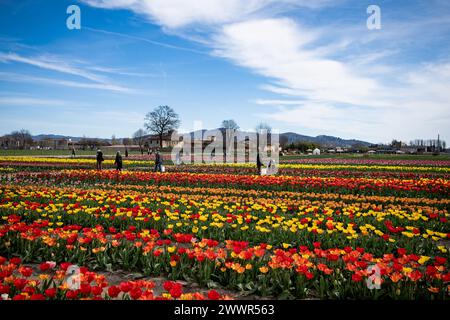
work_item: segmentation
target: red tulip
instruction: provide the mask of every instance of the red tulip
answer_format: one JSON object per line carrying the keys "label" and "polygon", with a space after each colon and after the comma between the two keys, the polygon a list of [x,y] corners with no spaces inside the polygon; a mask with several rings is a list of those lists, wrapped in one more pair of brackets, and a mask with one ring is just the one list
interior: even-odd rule
{"label": "red tulip", "polygon": [[182,294],[182,286],[179,284],[174,284],[170,290],[169,292],[172,297],[175,298],[179,298]]}
{"label": "red tulip", "polygon": [[220,295],[216,290],[212,290],[208,292],[208,299],[213,300],[219,300],[221,296]]}
{"label": "red tulip", "polygon": [[78,290],[70,290],[66,292],[66,297],[67,299],[71,299],[72,300],[77,299],[78,295]]}
{"label": "red tulip", "polygon": [[49,263],[45,262],[46,263],[41,263],[39,266],[40,271],[44,272],[50,269],[51,269],[51,265]]}
{"label": "red tulip", "polygon": [[120,294],[121,290],[116,286],[112,286],[108,288],[108,294],[111,298],[115,298]]}
{"label": "red tulip", "polygon": [[133,287],[131,283],[127,282],[122,282],[119,286],[120,290],[123,292],[128,293],[132,288]]}
{"label": "red tulip", "polygon": [[25,279],[24,279],[18,278],[20,279],[15,279],[14,281],[14,285],[18,290],[22,290],[27,284],[29,282]]}
{"label": "red tulip", "polygon": [[50,288],[46,290],[45,291],[45,295],[49,298],[54,298],[56,295],[57,289],[55,288]]}
{"label": "red tulip", "polygon": [[3,294],[9,294],[10,290],[10,286],[6,285],[4,285],[0,284],[0,295]]}
{"label": "red tulip", "polygon": [[133,300],[137,300],[141,297],[142,293],[142,292],[140,288],[135,288],[130,291],[130,296]]}
{"label": "red tulip", "polygon": [[358,282],[362,281],[362,277],[358,274],[354,273],[352,276],[352,281],[357,282]]}
{"label": "red tulip", "polygon": [[95,296],[101,295],[103,291],[102,287],[98,286],[94,286],[90,289],[92,290],[92,294]]}

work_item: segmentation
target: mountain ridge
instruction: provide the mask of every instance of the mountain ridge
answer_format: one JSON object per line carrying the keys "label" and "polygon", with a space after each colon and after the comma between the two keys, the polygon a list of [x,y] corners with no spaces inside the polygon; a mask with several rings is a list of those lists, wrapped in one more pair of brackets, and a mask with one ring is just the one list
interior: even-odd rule
{"label": "mountain ridge", "polygon": [[[372,144],[372,143],[366,141],[355,139],[344,139],[339,137],[327,135],[319,135],[315,137],[306,135],[299,134],[294,132],[286,132],[280,134],[280,139],[287,139],[288,144],[292,143],[303,142],[309,142],[319,144],[323,147],[350,147],[354,145],[368,146]],[[40,134],[36,135],[33,135],[32,138],[37,141],[41,141],[47,139],[70,139],[74,142],[80,141],[83,137],[70,136],[57,134]],[[90,138],[93,139],[98,139],[106,141],[111,142],[112,139],[108,138]],[[117,140],[121,140],[123,138],[116,138]],[[189,133],[193,135],[193,132]]]}

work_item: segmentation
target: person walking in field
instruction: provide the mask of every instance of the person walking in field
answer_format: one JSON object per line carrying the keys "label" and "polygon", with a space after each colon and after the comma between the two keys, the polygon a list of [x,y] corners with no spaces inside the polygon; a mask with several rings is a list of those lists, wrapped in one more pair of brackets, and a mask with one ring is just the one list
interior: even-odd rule
{"label": "person walking in field", "polygon": [[276,164],[275,160],[271,159],[270,160],[267,166],[267,173],[268,175],[272,175],[276,174],[277,170]]}
{"label": "person walking in field", "polygon": [[76,157],[75,148],[72,148],[72,158],[75,158]]}
{"label": "person walking in field", "polygon": [[263,165],[261,160],[259,152],[258,152],[256,161],[258,173],[258,175],[261,175],[261,169]]}
{"label": "person walking in field", "polygon": [[155,158],[155,167],[154,171],[157,172],[161,172],[162,170],[162,163],[163,165],[162,157],[159,152],[160,151],[156,151]]}
{"label": "person walking in field", "polygon": [[122,156],[119,150],[116,154],[115,162],[114,163],[116,166],[116,170],[118,171],[122,171],[123,165],[123,161]]}
{"label": "person walking in field", "polygon": [[125,152],[125,156],[127,159],[129,155],[128,150],[126,147]]}
{"label": "person walking in field", "polygon": [[102,170],[102,162],[104,161],[103,154],[103,153],[100,148],[99,150],[98,148],[96,156],[97,164],[97,170]]}

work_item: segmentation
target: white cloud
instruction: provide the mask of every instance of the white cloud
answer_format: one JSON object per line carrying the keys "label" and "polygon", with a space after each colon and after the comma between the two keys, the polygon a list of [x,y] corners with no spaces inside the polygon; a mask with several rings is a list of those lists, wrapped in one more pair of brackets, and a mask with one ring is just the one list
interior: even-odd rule
{"label": "white cloud", "polygon": [[310,102],[304,102],[292,108],[281,106],[277,108],[277,112],[263,113],[262,118],[300,127],[316,134],[320,134],[339,135],[343,137],[368,139],[371,140],[370,132],[375,129],[379,124],[376,119],[376,114],[374,110],[357,108],[353,106],[339,108],[329,104]]}
{"label": "white cloud", "polygon": [[[412,70],[402,63],[384,63],[384,59],[393,55],[400,57],[409,50],[425,46],[437,37],[444,40],[443,33],[449,25],[447,16],[438,14],[413,21],[393,22],[388,20],[382,31],[369,33],[363,25],[355,27],[339,19],[330,22],[330,26],[305,27],[292,17],[283,19],[283,14],[294,7],[322,6],[337,3],[332,1],[258,0],[241,1],[237,0],[82,0],[93,6],[112,9],[128,9],[145,16],[168,31],[196,41],[198,30],[205,31],[208,40],[200,42],[212,48],[212,54],[226,59],[268,79],[261,88],[281,97],[272,99],[258,99],[256,103],[268,106],[273,105],[275,112],[266,112],[263,116],[267,119],[315,130],[319,133],[327,132],[331,134],[341,133],[349,137],[360,137],[377,141],[387,141],[392,138],[409,139],[416,137],[433,137],[439,132],[449,138],[450,64],[448,55],[441,55],[443,60],[426,65],[415,64]],[[202,27],[191,33],[191,25]]]}
{"label": "white cloud", "polygon": [[96,82],[105,82],[105,79],[95,74],[90,72],[74,66],[61,59],[57,59],[53,57],[46,56],[34,57],[26,57],[13,53],[0,53],[0,61],[5,63],[6,62],[15,62],[22,63],[38,67],[44,69],[50,70],[58,72],[78,76]]}
{"label": "white cloud", "polygon": [[144,119],[143,115],[139,112],[125,111],[127,112],[119,111],[92,111],[92,117],[96,119],[102,119],[102,122],[107,123],[112,123],[117,122],[117,119],[119,119],[124,123],[130,124],[136,127],[142,126]]}
{"label": "white cloud", "polygon": [[[389,96],[391,103],[390,107],[370,107],[358,105],[349,105],[345,106],[314,101],[282,100],[256,100],[257,104],[274,106],[277,111],[261,113],[263,118],[299,127],[318,134],[337,134],[347,137],[355,137],[368,140],[373,142],[388,141],[393,138],[402,139],[407,142],[415,138],[435,138],[439,132],[444,138],[449,136],[450,110],[448,103],[450,99],[450,63],[443,63],[420,66],[416,70],[402,73],[404,80],[400,85],[390,88],[384,88]],[[377,100],[376,95],[371,101],[376,104]]]}
{"label": "white cloud", "polygon": [[78,88],[96,89],[114,91],[126,93],[135,92],[135,90],[116,84],[108,77],[99,75],[99,73],[109,73],[119,75],[132,75],[125,72],[99,66],[93,65],[78,61],[78,63],[72,62],[68,62],[66,58],[52,55],[45,55],[28,57],[14,53],[4,53],[0,52],[0,62],[5,63],[21,63],[47,70],[53,71],[67,75],[78,76],[92,82],[83,82],[68,80],[44,78],[25,75],[2,73],[3,79],[9,81],[40,82]]}
{"label": "white cloud", "polygon": [[317,0],[313,1],[307,0],[218,0],[81,0],[84,2],[95,7],[111,9],[128,9],[146,16],[153,21],[167,28],[178,28],[187,26],[193,24],[199,24],[216,25],[234,22],[250,18],[256,15],[272,15],[287,8],[291,8],[295,6],[311,8],[317,8],[332,3],[332,0]]}
{"label": "white cloud", "polygon": [[302,100],[282,100],[264,99],[257,99],[253,102],[259,105],[265,105],[272,106],[276,105],[277,106],[296,105],[300,105],[306,101]]}
{"label": "white cloud", "polygon": [[29,97],[0,97],[0,105],[5,106],[64,106],[68,105],[67,101],[62,100],[48,99],[37,98]]}
{"label": "white cloud", "polygon": [[314,100],[356,104],[366,103],[381,88],[375,80],[358,74],[344,63],[334,60],[319,57],[305,48],[318,39],[319,35],[312,31],[300,27],[290,19],[266,19],[264,20],[255,20],[224,26],[222,31],[215,39],[215,54],[228,59],[239,65],[252,69],[257,73],[274,80],[276,87],[265,87],[273,91],[288,90],[284,92]]}
{"label": "white cloud", "polygon": [[15,73],[4,72],[0,72],[0,81],[24,82],[36,84],[45,84],[61,86],[69,87],[74,88],[95,89],[102,90],[125,93],[137,93],[138,91],[122,86],[113,84],[93,83],[56,79],[41,77],[27,75]]}

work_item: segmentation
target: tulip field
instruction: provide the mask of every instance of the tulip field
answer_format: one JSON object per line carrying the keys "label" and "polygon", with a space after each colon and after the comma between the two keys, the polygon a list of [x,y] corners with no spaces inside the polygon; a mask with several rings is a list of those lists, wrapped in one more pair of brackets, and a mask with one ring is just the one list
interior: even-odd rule
{"label": "tulip field", "polygon": [[[343,158],[306,158],[281,161],[277,176],[258,176],[254,164],[235,164],[167,165],[165,173],[152,173],[152,161],[137,157],[124,161],[125,172],[114,171],[112,160],[106,160],[104,171],[94,171],[95,159],[84,158],[0,156],[0,299],[69,299],[151,299],[187,300],[258,299],[450,299],[450,160]],[[75,266],[80,269],[80,285],[75,289],[67,284],[68,271]]]}

